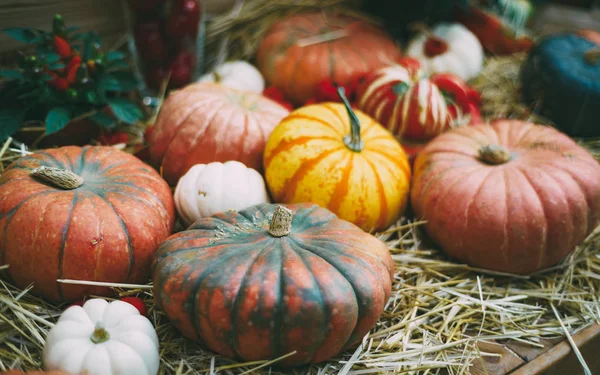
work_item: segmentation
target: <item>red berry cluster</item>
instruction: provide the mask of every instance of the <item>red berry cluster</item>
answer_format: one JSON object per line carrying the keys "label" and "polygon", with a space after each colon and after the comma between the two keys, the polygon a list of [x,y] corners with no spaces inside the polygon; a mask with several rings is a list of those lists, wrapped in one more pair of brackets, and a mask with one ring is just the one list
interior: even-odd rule
{"label": "red berry cluster", "polygon": [[[314,96],[303,103],[303,106],[327,102],[343,102],[336,91],[339,85],[330,79],[324,79],[315,87]],[[364,81],[366,74],[358,74],[346,84],[341,86],[344,87],[346,96],[353,107],[357,107],[355,104],[357,89]],[[263,91],[263,95],[277,102],[291,111],[295,108],[285,96],[281,90],[274,86],[270,86]]]}
{"label": "red berry cluster", "polygon": [[176,88],[184,86],[191,81],[195,63],[195,53],[196,43],[201,17],[201,9],[200,0],[129,0],[129,5],[134,17],[133,32],[136,46],[144,72],[146,84],[152,89],[158,90],[169,72],[169,87]]}
{"label": "red berry cluster", "polygon": [[60,91],[66,91],[76,82],[78,71],[94,71],[96,61],[92,60],[83,63],[78,51],[72,48],[70,43],[62,37],[54,34],[53,38],[54,50],[60,56],[60,60],[66,65],[64,67],[51,71],[47,68],[43,69],[53,78],[48,84]]}

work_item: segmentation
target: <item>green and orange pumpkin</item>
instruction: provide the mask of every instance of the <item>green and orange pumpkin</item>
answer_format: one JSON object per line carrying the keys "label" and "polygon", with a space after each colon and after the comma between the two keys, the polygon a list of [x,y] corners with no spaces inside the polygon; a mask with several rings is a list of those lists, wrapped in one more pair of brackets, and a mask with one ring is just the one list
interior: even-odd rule
{"label": "green and orange pumpkin", "polygon": [[417,217],[426,220],[425,228],[428,234],[453,258],[484,269],[521,274],[528,274],[554,265],[562,260],[600,224],[600,166],[590,153],[564,134],[550,127],[519,121],[501,120],[493,123],[454,129],[437,137],[429,143],[416,159],[411,194],[412,207]]}
{"label": "green and orange pumpkin", "polygon": [[175,326],[185,336],[224,356],[243,361],[273,359],[297,351],[277,364],[288,366],[324,361],[359,342],[378,320],[390,295],[394,268],[391,256],[383,242],[352,224],[337,217],[328,210],[313,204],[304,203],[290,205],[260,204],[237,212],[229,211],[200,219],[187,229],[168,238],[157,251],[153,265],[155,300]]}
{"label": "green and orange pumpkin", "polygon": [[82,299],[86,294],[109,295],[112,289],[59,283],[56,279],[75,279],[79,280],[130,283],[144,283],[148,280],[152,256],[159,244],[171,234],[174,224],[174,204],[169,187],[156,171],[133,156],[111,147],[95,146],[80,147],[69,146],[45,150],[23,157],[9,166],[0,177],[0,265],[8,265],[4,275],[21,289],[33,284],[32,293],[54,301],[72,301]]}

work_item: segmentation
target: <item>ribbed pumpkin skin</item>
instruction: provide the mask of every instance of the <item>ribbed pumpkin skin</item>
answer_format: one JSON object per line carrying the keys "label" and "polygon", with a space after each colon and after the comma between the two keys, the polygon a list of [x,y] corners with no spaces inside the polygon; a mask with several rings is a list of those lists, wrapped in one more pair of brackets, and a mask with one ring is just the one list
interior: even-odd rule
{"label": "ribbed pumpkin skin", "polygon": [[[0,178],[0,264],[10,264],[4,273],[21,289],[34,282],[32,293],[54,301],[71,301],[81,299],[87,294],[112,295],[112,289],[56,283],[57,278],[113,282],[144,283],[148,280],[152,256],[159,244],[171,234],[174,224],[174,204],[169,187],[152,168],[131,155],[111,147],[67,147],[40,151],[20,159],[9,166]],[[39,166],[62,168],[75,172],[85,179],[84,185],[72,190],[64,190],[53,187],[29,175],[30,171]]]}
{"label": "ribbed pumpkin skin", "polygon": [[[525,274],[549,267],[564,259],[600,222],[600,166],[589,153],[565,135],[552,128],[518,121],[503,120],[484,125],[454,129],[433,139],[416,159],[411,197],[412,206],[417,217],[427,220],[425,227],[430,236],[451,256],[475,266],[498,271]],[[513,159],[503,164],[495,165],[486,164],[478,159],[479,147],[497,143],[512,152]]]}
{"label": "ribbed pumpkin skin", "polygon": [[250,168],[261,170],[263,148],[268,137],[279,121],[290,112],[275,102],[257,93],[240,91],[212,83],[198,83],[187,86],[183,89],[170,94],[161,108],[149,141],[152,164],[162,167],[163,177],[173,186],[194,164],[207,164],[211,162],[225,162],[231,160],[240,161]]}
{"label": "ribbed pumpkin skin", "polygon": [[[393,63],[401,54],[394,40],[382,29],[361,20],[345,16],[328,14],[324,12],[314,12],[294,15],[277,22],[271,27],[259,45],[257,52],[257,66],[267,81],[281,90],[288,99],[300,106],[314,95],[314,90],[318,83],[325,79],[329,79],[340,85],[345,85],[357,74],[366,73]],[[316,43],[314,39],[333,35],[337,33],[347,33],[343,36]]]}
{"label": "ribbed pumpkin skin", "polygon": [[386,229],[395,222],[404,211],[407,203],[411,172],[407,157],[400,145],[389,132],[371,118],[359,111],[355,112],[361,124],[361,135],[365,148],[360,152],[354,152],[347,148],[343,141],[344,136],[350,133],[350,124],[345,107],[338,103],[324,103],[303,107],[293,112],[281,122],[271,135],[265,148],[264,158],[265,178],[274,202],[289,203],[311,202],[327,208],[343,219],[352,222],[367,231]]}
{"label": "ribbed pumpkin skin", "polygon": [[312,204],[287,205],[294,215],[290,235],[275,238],[267,232],[275,205],[262,204],[237,212],[226,212],[198,220],[188,230],[173,235],[162,244],[156,254],[154,264],[154,294],[157,302],[174,325],[188,338],[202,342],[211,350],[233,359],[246,361],[272,359],[296,350],[297,354],[277,363],[284,367],[326,360],[359,341],[376,323],[390,294],[393,275],[393,261],[384,243],[348,222],[339,219],[329,211]]}
{"label": "ribbed pumpkin skin", "polygon": [[357,104],[360,109],[377,120],[398,138],[413,140],[423,140],[430,139],[448,129],[452,123],[452,116],[441,91],[432,79],[423,77],[423,71],[419,68],[413,69],[397,64],[377,70],[367,77],[365,82],[359,87]]}

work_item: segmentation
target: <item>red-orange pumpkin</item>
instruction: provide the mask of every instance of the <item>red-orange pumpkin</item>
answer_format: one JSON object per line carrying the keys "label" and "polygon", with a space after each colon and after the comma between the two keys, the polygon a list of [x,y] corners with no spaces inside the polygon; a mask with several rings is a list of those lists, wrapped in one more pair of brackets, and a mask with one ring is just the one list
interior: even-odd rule
{"label": "red-orange pumpkin", "polygon": [[435,138],[416,158],[411,200],[416,216],[427,221],[425,227],[428,233],[450,256],[478,267],[498,271],[526,274],[554,265],[564,259],[600,222],[600,166],[590,154],[571,139],[553,128],[519,121],[500,120],[490,124],[454,129]]}
{"label": "red-orange pumpkin", "polygon": [[169,187],[152,168],[131,155],[111,147],[67,147],[45,150],[23,157],[9,166],[0,178],[0,265],[10,265],[4,272],[17,287],[24,288],[33,283],[32,293],[54,301],[72,301],[81,299],[87,294],[106,295],[112,292],[109,288],[88,287],[58,283],[56,279],[63,279],[131,283],[144,283],[148,280],[151,259],[160,242],[171,234],[174,224],[174,204]]}
{"label": "red-orange pumpkin", "polygon": [[315,94],[315,87],[326,78],[339,85],[346,85],[358,74],[365,73],[388,65],[400,57],[400,52],[394,40],[384,30],[364,21],[351,17],[319,12],[294,15],[275,23],[269,30],[257,49],[257,66],[267,81],[281,90],[289,100],[298,105],[302,105]]}
{"label": "red-orange pumpkin", "polygon": [[200,219],[185,231],[172,236],[159,247],[153,265],[155,299],[171,321],[186,337],[203,342],[209,349],[231,358],[246,361],[273,359],[297,351],[277,364],[282,366],[295,365],[324,361],[359,342],[378,320],[390,295],[394,266],[390,253],[383,242],[352,224],[339,218],[330,211],[313,204],[306,203],[283,206],[261,204],[236,212],[226,212]]}
{"label": "red-orange pumpkin", "polygon": [[149,140],[149,150],[152,163],[162,168],[163,177],[173,186],[193,165],[236,160],[253,169],[262,170],[262,158],[265,144],[271,132],[284,117],[288,115],[289,111],[277,103],[257,93],[240,91],[213,83],[197,83],[188,86],[181,90],[171,93],[162,106]]}

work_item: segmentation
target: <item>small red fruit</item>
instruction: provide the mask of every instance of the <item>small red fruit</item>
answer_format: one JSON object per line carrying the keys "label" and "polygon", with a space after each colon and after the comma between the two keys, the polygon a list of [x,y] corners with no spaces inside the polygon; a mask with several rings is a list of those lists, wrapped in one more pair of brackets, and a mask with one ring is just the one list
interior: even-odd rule
{"label": "small red fruit", "polygon": [[176,88],[182,87],[189,83],[192,77],[192,72],[194,67],[195,61],[194,57],[192,53],[187,51],[184,51],[177,55],[174,59],[170,65],[169,69],[171,74],[169,82],[171,87]]}
{"label": "small red fruit", "polygon": [[67,306],[66,309],[67,309],[73,306],[83,306],[84,302],[84,300],[80,300],[75,302],[74,302]]}
{"label": "small red fruit", "polygon": [[194,38],[197,36],[200,19],[200,6],[198,0],[178,0],[174,2],[172,13],[167,21],[166,30],[168,35],[174,38],[181,38],[187,36]]}
{"label": "small red fruit", "polygon": [[143,59],[154,64],[158,64],[164,62],[168,54],[166,45],[161,34],[159,22],[154,21],[150,21],[148,22],[144,22],[136,25],[134,33],[137,48],[140,54]]}
{"label": "small red fruit", "polygon": [[329,79],[323,79],[317,86],[315,90],[315,99],[319,102],[340,102],[341,100],[337,92],[337,86],[334,82]]}
{"label": "small red fruit", "polygon": [[80,56],[76,56],[71,59],[67,65],[66,69],[67,73],[67,81],[70,85],[71,84],[75,82],[77,72],[81,63],[81,58]]}
{"label": "small red fruit", "polygon": [[138,297],[125,297],[120,299],[121,301],[126,302],[132,305],[139,311],[142,316],[147,316],[148,311],[146,305],[142,299]]}
{"label": "small red fruit", "polygon": [[129,4],[132,11],[138,13],[145,13],[150,12],[157,8],[161,4],[166,0],[129,0]]}
{"label": "small red fruit", "polygon": [[270,86],[263,90],[263,96],[264,96],[271,99],[275,101],[281,101],[285,100],[283,93],[278,88],[274,86]]}
{"label": "small red fruit", "polygon": [[55,35],[54,38],[54,46],[55,50],[61,58],[65,58],[71,55],[72,50],[70,44],[64,39],[59,36]]}

